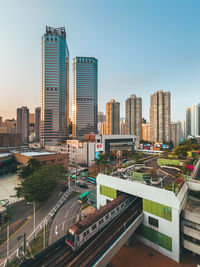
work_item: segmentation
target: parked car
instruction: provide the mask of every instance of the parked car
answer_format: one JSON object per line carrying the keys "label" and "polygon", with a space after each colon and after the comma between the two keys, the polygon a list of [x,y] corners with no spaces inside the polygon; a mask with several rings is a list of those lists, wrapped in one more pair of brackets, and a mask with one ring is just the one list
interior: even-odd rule
{"label": "parked car", "polygon": [[81,183],[79,182],[81,181],[77,180],[74,182],[78,185]]}

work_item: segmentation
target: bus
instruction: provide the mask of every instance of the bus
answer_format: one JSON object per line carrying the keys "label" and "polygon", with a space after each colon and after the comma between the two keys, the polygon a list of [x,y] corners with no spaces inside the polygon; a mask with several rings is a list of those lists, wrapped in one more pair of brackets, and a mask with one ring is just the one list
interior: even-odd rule
{"label": "bus", "polygon": [[76,174],[73,174],[71,177],[72,181],[75,181],[76,179]]}
{"label": "bus", "polygon": [[78,200],[78,203],[82,203],[81,204],[87,201],[88,197],[88,195],[90,192],[89,191],[85,191],[82,195],[81,194]]}
{"label": "bus", "polygon": [[96,184],[96,178],[90,177],[88,177],[88,182],[95,184]]}

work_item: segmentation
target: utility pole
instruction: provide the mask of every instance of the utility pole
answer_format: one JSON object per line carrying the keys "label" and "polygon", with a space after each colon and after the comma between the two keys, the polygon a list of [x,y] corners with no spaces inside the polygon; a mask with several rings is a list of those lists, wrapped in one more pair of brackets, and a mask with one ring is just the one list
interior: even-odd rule
{"label": "utility pole", "polygon": [[26,233],[24,233],[24,253],[26,256]]}
{"label": "utility pole", "polygon": [[34,238],[35,236],[35,203],[33,203],[33,213],[34,227]]}
{"label": "utility pole", "polygon": [[45,250],[46,244],[45,240],[46,242],[45,238],[46,240],[45,232],[46,228],[45,230],[46,226],[45,228],[46,224],[45,219],[44,221],[44,225],[43,238],[43,246]]}
{"label": "utility pole", "polygon": [[7,259],[9,256],[9,224],[7,227]]}

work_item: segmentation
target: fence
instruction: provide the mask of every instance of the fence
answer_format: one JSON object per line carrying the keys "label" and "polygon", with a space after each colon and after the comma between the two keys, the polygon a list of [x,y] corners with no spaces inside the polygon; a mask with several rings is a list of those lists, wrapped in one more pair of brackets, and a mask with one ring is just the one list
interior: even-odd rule
{"label": "fence", "polygon": [[[74,190],[70,188],[68,191],[63,194],[63,195],[57,203],[51,210],[45,218],[40,223],[32,233],[28,236],[26,245],[28,246],[30,243],[37,235],[43,228],[51,219],[54,215],[70,194],[70,193],[74,191]],[[21,245],[10,254],[4,261],[0,263],[0,267],[4,267],[6,266],[8,261],[12,261],[15,258],[19,258],[20,255],[25,256],[23,252],[22,253],[23,243],[21,243]]]}

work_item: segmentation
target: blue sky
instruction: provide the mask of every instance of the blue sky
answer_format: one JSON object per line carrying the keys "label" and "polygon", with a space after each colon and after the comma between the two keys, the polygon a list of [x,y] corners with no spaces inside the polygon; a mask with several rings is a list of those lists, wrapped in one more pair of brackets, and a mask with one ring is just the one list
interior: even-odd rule
{"label": "blue sky", "polygon": [[199,15],[200,1],[170,0],[166,1],[162,0],[119,0],[44,0],[11,0],[0,0],[0,23],[1,27],[0,42],[1,46],[0,53],[0,114],[5,118],[15,117],[17,107],[24,105],[28,106],[32,112],[40,103],[41,36],[44,32],[46,25],[55,27],[66,26],[68,44],[71,62],[74,56],[93,56],[98,59],[99,67],[99,110],[105,111],[105,103],[113,98],[121,103],[121,117],[124,117],[124,103],[131,93],[143,98],[143,116],[148,119],[148,115],[150,99],[150,94],[160,89],[171,92],[172,112],[172,120],[185,120],[185,108],[200,101],[200,19]]}

